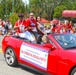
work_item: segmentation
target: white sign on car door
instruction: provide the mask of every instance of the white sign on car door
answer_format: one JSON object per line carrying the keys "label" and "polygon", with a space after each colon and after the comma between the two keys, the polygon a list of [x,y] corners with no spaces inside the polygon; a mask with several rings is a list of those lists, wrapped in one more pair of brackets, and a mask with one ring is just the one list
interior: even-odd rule
{"label": "white sign on car door", "polygon": [[20,52],[20,59],[31,63],[45,70],[47,69],[48,55],[48,50],[45,50],[41,48],[35,47],[24,43],[21,45]]}

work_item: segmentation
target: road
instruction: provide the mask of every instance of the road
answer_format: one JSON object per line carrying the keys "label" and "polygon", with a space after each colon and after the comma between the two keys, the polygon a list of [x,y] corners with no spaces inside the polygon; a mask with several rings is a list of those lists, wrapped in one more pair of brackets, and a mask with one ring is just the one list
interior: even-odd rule
{"label": "road", "polygon": [[7,65],[4,59],[3,55],[1,51],[1,43],[3,36],[0,36],[0,75],[42,75],[34,71],[21,66],[15,67],[11,67]]}

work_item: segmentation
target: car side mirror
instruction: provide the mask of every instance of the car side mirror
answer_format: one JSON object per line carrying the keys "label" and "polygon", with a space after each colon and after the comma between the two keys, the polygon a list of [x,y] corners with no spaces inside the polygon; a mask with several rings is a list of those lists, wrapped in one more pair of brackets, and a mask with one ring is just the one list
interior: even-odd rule
{"label": "car side mirror", "polygon": [[45,47],[52,49],[50,50],[55,50],[57,48],[55,46],[50,43],[47,43],[42,46]]}
{"label": "car side mirror", "polygon": [[56,49],[56,48],[53,44],[51,50],[52,51]]}

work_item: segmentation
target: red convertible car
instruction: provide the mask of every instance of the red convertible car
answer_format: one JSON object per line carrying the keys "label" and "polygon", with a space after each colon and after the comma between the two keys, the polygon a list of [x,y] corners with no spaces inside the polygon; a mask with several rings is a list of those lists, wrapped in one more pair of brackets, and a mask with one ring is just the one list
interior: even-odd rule
{"label": "red convertible car", "polygon": [[[76,75],[76,35],[74,34],[70,34],[66,33],[68,34],[50,34],[46,36],[49,41],[48,45],[49,43],[49,46],[46,45],[47,46],[42,46],[45,44],[43,43],[44,44],[33,43],[26,39],[15,36],[5,36],[2,41],[2,49],[5,59],[6,63],[10,66],[16,66],[17,64],[21,64],[32,69],[34,69],[44,73],[44,75],[46,74],[53,75]],[[52,44],[53,48],[52,47],[48,47],[51,46]]]}

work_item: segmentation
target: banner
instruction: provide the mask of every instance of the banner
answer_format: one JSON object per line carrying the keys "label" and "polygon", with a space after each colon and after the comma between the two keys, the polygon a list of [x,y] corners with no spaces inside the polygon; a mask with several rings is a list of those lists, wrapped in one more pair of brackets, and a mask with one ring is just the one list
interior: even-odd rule
{"label": "banner", "polygon": [[34,64],[34,65],[39,67],[45,70],[47,69],[48,55],[48,50],[45,50],[41,48],[35,47],[24,43],[21,45],[20,52],[20,59],[31,63]]}

